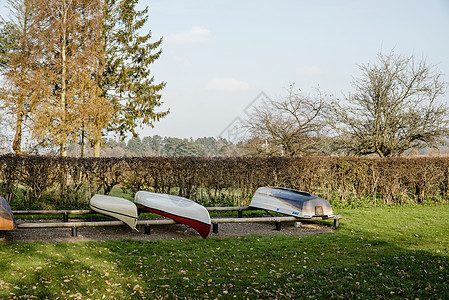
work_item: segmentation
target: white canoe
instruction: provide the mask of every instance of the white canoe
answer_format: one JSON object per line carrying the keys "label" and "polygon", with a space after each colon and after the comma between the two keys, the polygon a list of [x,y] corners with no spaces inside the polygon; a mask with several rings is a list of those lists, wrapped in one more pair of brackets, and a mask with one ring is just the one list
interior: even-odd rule
{"label": "white canoe", "polygon": [[90,206],[93,211],[116,218],[128,225],[134,230],[138,230],[136,228],[138,216],[137,206],[132,202],[126,199],[111,196],[96,194],[91,198],[90,202]]}
{"label": "white canoe", "polygon": [[135,195],[135,202],[140,209],[150,212],[159,214],[170,218],[180,223],[183,223],[197,231],[203,238],[207,237],[210,231],[211,226],[211,222],[208,210],[204,206],[200,205],[193,201],[182,197],[165,194],[154,193],[143,191],[138,191]]}
{"label": "white canoe", "polygon": [[261,187],[255,193],[249,206],[254,208],[272,211],[301,218],[324,217],[333,217],[333,212],[329,201],[313,195],[309,193],[290,189],[275,187]]}

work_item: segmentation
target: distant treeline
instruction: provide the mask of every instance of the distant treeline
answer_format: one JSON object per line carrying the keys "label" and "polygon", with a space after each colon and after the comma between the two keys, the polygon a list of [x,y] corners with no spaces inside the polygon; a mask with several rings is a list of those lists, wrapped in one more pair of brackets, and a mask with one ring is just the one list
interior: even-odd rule
{"label": "distant treeline", "polygon": [[[237,145],[223,138],[208,137],[198,138],[197,139],[189,138],[162,137],[156,134],[155,136],[133,137],[127,141],[122,140],[106,139],[101,150],[101,157],[125,157],[168,156],[177,157],[188,156],[205,157],[228,156],[234,156],[243,154],[242,149],[239,150]],[[73,144],[69,147],[68,156],[80,157],[80,145]],[[87,148],[84,153],[86,157],[93,156],[93,148]]]}
{"label": "distant treeline", "polygon": [[[101,147],[100,157],[144,157],[148,156],[153,157],[192,157],[225,157],[248,156],[256,156],[260,157],[275,156],[273,150],[276,146],[269,143],[265,140],[254,138],[236,144],[226,139],[219,137],[204,137],[195,139],[191,138],[162,137],[158,135],[152,136],[138,137],[133,137],[127,141],[122,140],[106,139]],[[441,146],[437,149],[433,149],[427,148],[418,150],[414,150],[407,152],[407,156],[426,155],[444,155],[449,153],[449,146]],[[344,155],[343,151],[336,146],[336,142],[329,139],[322,143],[328,145],[320,150],[321,155]],[[80,157],[81,151],[80,144],[71,144],[68,148],[68,155],[72,157]],[[84,157],[93,157],[94,151],[92,147],[86,147],[84,151]],[[49,153],[57,156],[57,152]]]}

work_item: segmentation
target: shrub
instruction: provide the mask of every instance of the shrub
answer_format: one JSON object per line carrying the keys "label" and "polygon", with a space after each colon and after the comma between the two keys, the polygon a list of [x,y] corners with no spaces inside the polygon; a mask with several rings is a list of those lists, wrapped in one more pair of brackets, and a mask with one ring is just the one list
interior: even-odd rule
{"label": "shrub", "polygon": [[15,209],[27,209],[41,207],[50,207],[55,209],[86,208],[92,195],[101,191],[107,194],[115,187],[121,187],[124,191],[133,194],[140,190],[146,190],[183,196],[208,206],[248,205],[249,201],[257,188],[261,186],[281,186],[310,192],[330,200],[333,205],[340,207],[446,203],[448,198],[449,172],[449,159],[445,157],[389,158],[388,159],[341,157],[303,157],[297,158],[275,157],[264,158],[244,157],[222,158],[174,157],[117,158],[65,158],[59,157],[3,155],[0,159],[0,191]]}

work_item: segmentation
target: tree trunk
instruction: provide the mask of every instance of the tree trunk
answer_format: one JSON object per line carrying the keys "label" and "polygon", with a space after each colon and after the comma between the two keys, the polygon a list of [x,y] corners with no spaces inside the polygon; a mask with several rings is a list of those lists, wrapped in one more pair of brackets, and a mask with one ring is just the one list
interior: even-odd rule
{"label": "tree trunk", "polygon": [[61,151],[61,156],[65,157],[67,154],[66,150],[67,136],[66,116],[67,112],[66,94],[67,76],[67,55],[66,51],[67,46],[66,41],[67,43],[67,34],[66,30],[67,26],[67,19],[66,10],[64,10],[62,18],[63,18],[62,23],[63,23],[62,27],[63,33],[62,32],[61,51],[62,68],[61,71],[61,100],[60,104],[61,114],[61,122],[60,126],[62,126],[63,134],[62,132]]}
{"label": "tree trunk", "polygon": [[60,147],[60,155],[63,157],[67,157],[67,151],[65,143],[63,144],[61,144]]}
{"label": "tree trunk", "polygon": [[82,158],[84,157],[84,153],[85,137],[85,132],[83,128],[81,136],[80,154],[80,157]]}
{"label": "tree trunk", "polygon": [[94,150],[94,157],[100,157],[100,140],[96,140],[98,141],[95,141]]}
{"label": "tree trunk", "polygon": [[12,147],[15,153],[20,154],[22,153],[21,148],[22,132],[23,112],[23,106],[21,102],[20,102],[18,107],[17,109],[17,113],[16,130],[14,139]]}

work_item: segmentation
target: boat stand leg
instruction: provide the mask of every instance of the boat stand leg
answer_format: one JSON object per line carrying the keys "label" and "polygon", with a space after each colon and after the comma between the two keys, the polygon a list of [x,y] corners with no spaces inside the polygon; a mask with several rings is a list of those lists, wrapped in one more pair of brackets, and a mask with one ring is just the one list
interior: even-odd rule
{"label": "boat stand leg", "polygon": [[243,214],[242,210],[239,210],[238,213],[238,218],[242,218]]}
{"label": "boat stand leg", "polygon": [[148,235],[152,234],[151,233],[151,229],[150,225],[145,225],[144,228],[144,233]]}
{"label": "boat stand leg", "polygon": [[68,213],[64,213],[63,216],[63,222],[68,222]]}
{"label": "boat stand leg", "polygon": [[334,228],[337,228],[339,225],[339,219],[334,219]]}
{"label": "boat stand leg", "polygon": [[77,237],[78,235],[77,231],[77,227],[72,227],[71,233],[72,237]]}
{"label": "boat stand leg", "polygon": [[214,223],[212,224],[213,226],[213,233],[217,234],[218,232],[218,223]]}
{"label": "boat stand leg", "polygon": [[276,229],[277,231],[281,231],[281,222],[277,221],[276,224]]}

